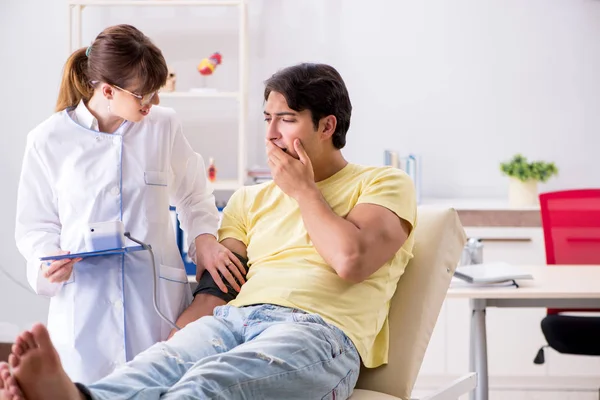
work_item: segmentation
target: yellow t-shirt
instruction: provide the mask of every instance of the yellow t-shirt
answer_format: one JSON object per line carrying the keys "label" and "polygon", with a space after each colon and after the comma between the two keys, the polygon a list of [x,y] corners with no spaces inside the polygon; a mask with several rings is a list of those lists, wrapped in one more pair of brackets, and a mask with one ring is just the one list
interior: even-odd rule
{"label": "yellow t-shirt", "polygon": [[[219,234],[219,239],[233,238],[243,242],[247,247],[249,266],[247,280],[237,297],[228,304],[238,307],[262,303],[268,303],[300,309],[306,312],[319,314],[325,321],[341,329],[354,343],[366,367],[376,367],[387,362],[389,342],[388,317],[389,305],[399,279],[412,255],[414,239],[413,228],[406,242],[393,258],[367,279],[357,285],[341,279],[315,249],[305,227],[296,201],[282,192],[273,182],[245,187],[234,193],[223,212],[223,219]],[[349,164],[339,172],[317,184],[328,204],[337,215],[344,217],[359,203],[377,204],[387,208],[414,227],[416,223],[416,198],[412,180],[401,170],[389,167],[369,167]]]}

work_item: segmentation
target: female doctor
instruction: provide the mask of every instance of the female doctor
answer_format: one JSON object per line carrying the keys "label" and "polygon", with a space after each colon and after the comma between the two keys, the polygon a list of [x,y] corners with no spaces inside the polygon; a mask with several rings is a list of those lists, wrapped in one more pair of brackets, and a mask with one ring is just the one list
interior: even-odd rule
{"label": "female doctor", "polygon": [[183,229],[191,239],[189,255],[197,262],[198,276],[206,268],[226,292],[218,271],[239,291],[234,275],[241,283],[243,267],[232,253],[217,242],[218,214],[212,190],[207,182],[203,159],[189,146],[173,110],[156,106],[159,102],[158,90],[166,81],[168,70],[161,52],[143,33],[128,24],[106,28],[87,48],[76,50],[66,62],[55,113],[28,134],[19,186],[15,235],[18,249],[26,259],[28,282],[38,294],[51,297],[48,321],[48,327],[66,370],[72,380],[87,383],[96,381],[156,342],[166,339],[171,328],[155,311],[153,305],[153,271],[149,252],[143,251],[125,254],[56,261],[48,265],[39,261],[42,256],[86,251],[84,235],[90,222],[121,221],[133,237],[151,245],[155,256],[158,284],[158,307],[173,322],[191,301],[191,293],[170,216],[169,205],[175,206]]}

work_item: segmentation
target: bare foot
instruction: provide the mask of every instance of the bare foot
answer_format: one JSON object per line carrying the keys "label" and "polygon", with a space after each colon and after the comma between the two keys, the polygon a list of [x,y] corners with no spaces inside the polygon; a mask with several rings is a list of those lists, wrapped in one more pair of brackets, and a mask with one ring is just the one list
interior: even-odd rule
{"label": "bare foot", "polygon": [[24,400],[23,394],[17,384],[15,379],[11,376],[10,371],[8,364],[3,362],[4,363],[0,363],[0,400]]}
{"label": "bare foot", "polygon": [[11,354],[9,357],[9,362],[10,366],[14,368],[17,367],[21,356],[31,349],[36,348],[37,346],[34,340],[32,333],[28,331],[25,331],[17,337],[17,338],[11,349]]}
{"label": "bare foot", "polygon": [[18,359],[18,365],[14,370],[14,376],[27,400],[50,400],[54,399],[79,400],[83,398],[76,386],[68,377],[62,367],[59,356],[52,344],[47,330],[42,324],[36,324],[31,331],[33,342],[29,342],[26,335],[22,335],[28,348]]}

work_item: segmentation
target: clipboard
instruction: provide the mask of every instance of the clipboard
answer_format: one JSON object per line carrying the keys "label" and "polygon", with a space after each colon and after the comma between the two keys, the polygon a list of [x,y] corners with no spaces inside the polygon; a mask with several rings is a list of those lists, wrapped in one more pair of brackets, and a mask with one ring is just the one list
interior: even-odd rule
{"label": "clipboard", "polygon": [[83,258],[120,254],[130,253],[145,250],[143,246],[139,245],[140,246],[135,246],[97,251],[86,252],[67,254],[48,256],[41,257],[39,261],[52,261],[66,259]]}

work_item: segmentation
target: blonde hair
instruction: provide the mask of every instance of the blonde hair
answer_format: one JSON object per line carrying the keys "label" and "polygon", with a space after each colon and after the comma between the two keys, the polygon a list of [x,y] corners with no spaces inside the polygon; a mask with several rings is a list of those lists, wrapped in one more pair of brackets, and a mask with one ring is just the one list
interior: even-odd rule
{"label": "blonde hair", "polygon": [[57,101],[55,111],[61,111],[67,108],[78,104],[82,99],[87,100],[91,97],[94,90],[86,78],[87,65],[86,48],[81,48],[72,53],[65,64]]}

